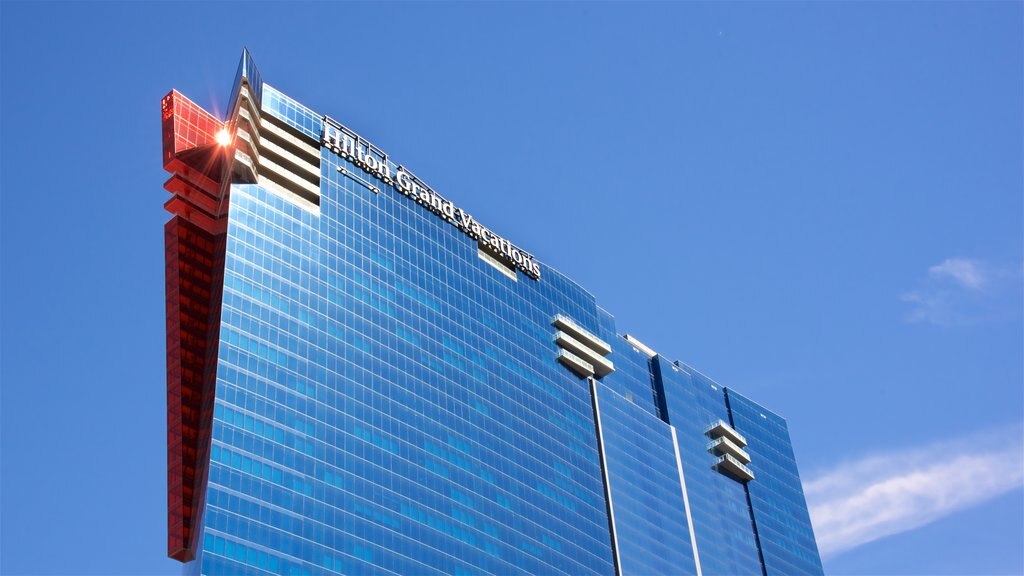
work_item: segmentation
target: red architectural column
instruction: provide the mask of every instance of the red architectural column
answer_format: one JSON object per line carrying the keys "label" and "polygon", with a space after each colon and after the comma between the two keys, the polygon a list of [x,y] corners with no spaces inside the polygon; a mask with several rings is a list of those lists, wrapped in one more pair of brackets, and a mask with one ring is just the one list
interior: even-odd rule
{"label": "red architectural column", "polygon": [[168,524],[168,555],[183,562],[194,559],[198,548],[198,525],[207,473],[216,367],[226,226],[227,196],[224,173],[230,147],[217,144],[217,134],[225,128],[223,123],[176,91],[172,91],[161,101],[164,168],[172,175],[164,187],[174,195],[164,206],[175,216],[165,225],[165,256],[167,360]]}

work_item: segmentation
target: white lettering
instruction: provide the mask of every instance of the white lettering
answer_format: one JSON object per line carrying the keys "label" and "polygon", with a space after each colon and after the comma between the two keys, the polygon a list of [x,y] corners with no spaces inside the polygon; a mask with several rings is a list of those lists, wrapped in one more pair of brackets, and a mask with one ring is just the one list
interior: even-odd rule
{"label": "white lettering", "polygon": [[375,156],[369,144],[365,148],[356,136],[333,124],[325,116],[323,124],[322,145],[339,155],[348,159],[371,175],[389,184],[394,184],[396,190],[448,221],[492,250],[501,258],[534,279],[540,279],[540,264],[530,255],[520,250],[510,242],[481,225],[470,215],[419,182],[415,177],[397,165],[393,182],[391,176],[391,169],[386,158]]}
{"label": "white lettering", "polygon": [[396,180],[399,186],[400,191],[408,195],[412,188],[412,182],[409,176],[403,169],[399,168],[396,173]]}
{"label": "white lettering", "polygon": [[342,134],[341,140],[338,145],[340,152],[343,156],[352,157],[353,155],[353,151],[355,146],[355,142],[353,138],[347,134]]}

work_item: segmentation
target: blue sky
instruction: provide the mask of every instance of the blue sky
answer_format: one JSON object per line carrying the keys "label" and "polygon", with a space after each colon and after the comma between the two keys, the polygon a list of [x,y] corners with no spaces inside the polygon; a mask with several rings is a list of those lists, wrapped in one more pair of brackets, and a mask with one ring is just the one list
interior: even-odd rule
{"label": "blue sky", "polygon": [[5,574],[177,574],[165,551],[163,224],[159,100],[173,87],[210,109],[224,108],[241,48],[248,46],[268,83],[365,135],[481,221],[589,288],[625,331],[787,417],[829,574],[1024,574],[1024,344],[1022,318],[1024,11],[1020,2],[397,4],[18,3],[0,2],[0,208],[2,360],[1,572]]}

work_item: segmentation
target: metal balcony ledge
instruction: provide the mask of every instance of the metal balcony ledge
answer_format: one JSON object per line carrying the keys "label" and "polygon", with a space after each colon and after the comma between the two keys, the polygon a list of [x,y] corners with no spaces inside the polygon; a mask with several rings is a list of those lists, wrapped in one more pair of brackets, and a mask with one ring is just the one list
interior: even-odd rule
{"label": "metal balcony ledge", "polygon": [[593,366],[578,356],[569,351],[564,349],[560,349],[557,355],[557,359],[564,365],[580,377],[588,377],[593,376],[595,372]]}
{"label": "metal balcony ledge", "polygon": [[727,437],[721,437],[714,440],[707,445],[707,449],[716,455],[723,455],[727,454],[732,456],[743,464],[749,464],[751,460],[749,454]]}
{"label": "metal balcony ledge", "polygon": [[556,314],[552,322],[554,326],[566,332],[602,356],[606,356],[611,353],[611,348],[609,344],[601,339],[578,324],[570,318],[562,314]]}
{"label": "metal balcony ledge", "polygon": [[718,458],[713,466],[714,469],[739,481],[746,482],[753,480],[755,477],[751,469],[741,463],[735,458],[729,454],[725,454]]}
{"label": "metal balcony ledge", "polygon": [[723,420],[719,419],[705,430],[705,434],[713,438],[727,437],[740,447],[744,447],[748,444],[744,436],[743,436]]}
{"label": "metal balcony ledge", "polygon": [[604,358],[588,347],[565,332],[557,331],[554,340],[560,347],[576,355],[592,366],[594,373],[600,378],[614,371],[614,366],[612,362]]}

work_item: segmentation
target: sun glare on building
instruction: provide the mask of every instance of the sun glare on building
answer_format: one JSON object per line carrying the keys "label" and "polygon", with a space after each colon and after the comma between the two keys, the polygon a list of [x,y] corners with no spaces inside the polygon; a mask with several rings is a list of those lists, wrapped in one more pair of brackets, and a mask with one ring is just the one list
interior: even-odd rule
{"label": "sun glare on building", "polygon": [[229,145],[231,142],[231,136],[227,129],[222,129],[216,133],[215,139],[218,145],[223,147]]}

